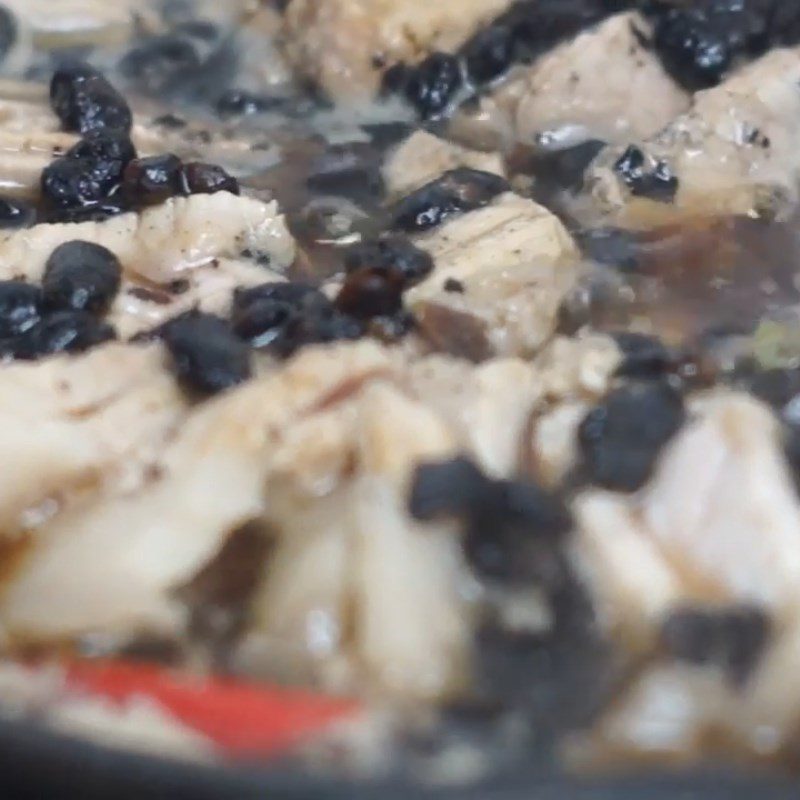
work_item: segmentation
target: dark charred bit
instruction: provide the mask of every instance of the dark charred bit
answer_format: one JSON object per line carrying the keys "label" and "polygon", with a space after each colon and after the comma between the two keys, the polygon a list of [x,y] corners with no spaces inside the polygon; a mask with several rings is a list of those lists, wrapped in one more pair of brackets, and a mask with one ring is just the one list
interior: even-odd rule
{"label": "dark charred bit", "polygon": [[179,158],[172,154],[162,155],[132,160],[126,167],[123,178],[123,193],[132,203],[139,207],[162,203],[169,198],[184,193],[183,164]]}
{"label": "dark charred bit", "polygon": [[33,285],[17,280],[0,281],[0,339],[4,340],[21,335],[37,324],[40,318],[42,305],[42,298],[40,289]]}
{"label": "dark charred bit", "polygon": [[390,317],[402,310],[402,298],[403,286],[402,279],[398,272],[382,269],[378,267],[367,267],[349,273],[336,298],[335,305],[339,311],[362,321],[378,317]]}
{"label": "dark charred bit", "polygon": [[0,198],[0,230],[22,229],[30,227],[36,222],[36,212],[33,206],[21,200],[6,198]]}
{"label": "dark charred bit", "polygon": [[559,542],[571,527],[572,523],[568,510],[561,500],[529,482],[498,480],[487,477],[470,459],[458,458],[450,462],[420,465],[415,474],[409,500],[409,510],[414,518],[424,521],[450,516],[460,518],[464,523],[464,549],[469,562],[478,575],[487,579],[512,581],[530,577],[532,566],[530,562],[531,545],[537,541]]}
{"label": "dark charred bit", "polygon": [[416,329],[420,336],[434,351],[445,353],[477,363],[487,360],[496,353],[489,337],[489,331],[486,322],[473,314],[442,303],[430,302],[422,302],[415,307]]}
{"label": "dark charred bit", "polygon": [[199,162],[186,163],[183,169],[183,179],[184,191],[188,194],[212,194],[224,191],[236,195],[240,195],[240,189],[238,181],[221,167],[216,165]]}
{"label": "dark charred bit", "polygon": [[162,327],[162,338],[172,358],[174,371],[178,380],[188,391],[202,395],[211,395],[231,388],[251,378],[251,351],[248,345],[236,336],[225,321],[214,315],[193,311],[177,317]]}
{"label": "dark charred bit", "polygon": [[653,45],[665,68],[678,83],[691,92],[717,85],[738,59],[760,55],[770,45],[768,28],[770,13],[763,4],[742,2],[737,0],[702,0],[684,7],[663,7],[656,14],[653,38]]}
{"label": "dark charred bit", "polygon": [[87,312],[70,310],[58,311],[43,316],[38,323],[19,336],[13,343],[13,355],[18,359],[32,360],[45,356],[64,352],[76,353],[85,351],[116,338],[116,333],[113,327]]}
{"label": "dark charred bit", "polygon": [[405,77],[403,90],[406,98],[424,120],[434,118],[444,113],[454,100],[463,84],[461,63],[457,57],[444,53],[433,53],[409,71]]}
{"label": "dark charred bit", "polygon": [[65,130],[84,134],[96,130],[113,130],[129,134],[132,124],[132,114],[125,99],[99,71],[84,62],[77,62],[60,67],[53,75],[50,87],[50,98],[51,106],[61,121]]}
{"label": "dark charred bit", "polygon": [[172,295],[167,291],[157,288],[153,288],[145,286],[132,286],[126,290],[126,294],[140,300],[158,305],[166,306],[171,304],[173,300]]}
{"label": "dark charred bit", "polygon": [[660,379],[667,375],[677,367],[678,362],[675,354],[670,351],[658,337],[632,332],[622,332],[612,335],[623,355],[623,360],[615,374],[620,377],[643,379]]}
{"label": "dark charred bit", "polygon": [[430,254],[415,245],[403,236],[389,236],[383,238],[364,241],[349,248],[345,253],[344,262],[345,269],[350,273],[364,269],[374,269],[395,275],[404,287],[410,287],[420,282],[430,275],[434,268],[434,263]]}
{"label": "dark charred bit", "polygon": [[59,245],[47,260],[42,284],[43,302],[48,309],[83,311],[102,313],[107,311],[120,288],[122,270],[118,258],[105,247],[88,241],[75,240]]}
{"label": "dark charred bit", "polygon": [[223,93],[216,102],[216,112],[223,119],[259,114],[274,108],[280,104],[280,99],[238,89],[230,89]]}
{"label": "dark charred bit", "polygon": [[736,685],[744,684],[757,665],[770,638],[771,622],[765,611],[755,606],[742,605],[718,609],[686,608],[672,612],[663,623],[660,637],[663,650],[675,659],[699,666],[715,665],[724,669]]}
{"label": "dark charred bit", "polygon": [[629,492],[637,491],[647,482],[663,447],[681,427],[685,419],[684,403],[680,394],[666,382],[632,383],[612,392],[603,403],[593,409],[582,422],[578,435],[583,467],[590,482],[611,490]]}
{"label": "dark charred bit", "polygon": [[444,291],[450,293],[462,294],[466,293],[466,288],[463,282],[451,277],[445,280],[443,287]]}
{"label": "dark charred bit", "polygon": [[673,175],[668,164],[662,160],[653,160],[646,156],[642,150],[634,145],[630,145],[614,164],[614,169],[634,196],[643,197],[659,202],[669,203],[673,201],[679,185],[678,179]]}
{"label": "dark charred bit", "polygon": [[490,83],[505,73],[513,63],[516,37],[513,26],[502,24],[492,25],[480,32],[467,43],[463,50],[464,59],[469,80],[478,86]]}
{"label": "dark charred bit", "polygon": [[396,204],[393,213],[393,228],[410,233],[424,231],[437,226],[454,214],[466,212],[486,206],[498,195],[510,190],[510,186],[505,179],[495,174],[469,168],[458,168],[447,172],[405,197]]}

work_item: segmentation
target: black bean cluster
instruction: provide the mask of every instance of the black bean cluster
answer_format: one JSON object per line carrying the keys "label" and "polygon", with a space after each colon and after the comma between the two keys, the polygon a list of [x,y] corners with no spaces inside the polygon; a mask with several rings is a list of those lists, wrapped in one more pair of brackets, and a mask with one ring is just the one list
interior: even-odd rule
{"label": "black bean cluster", "polygon": [[172,196],[223,191],[239,193],[238,182],[218,166],[196,162],[184,164],[172,154],[139,160],[130,138],[132,116],[124,99],[98,71],[85,63],[74,63],[58,69],[51,80],[51,104],[66,129],[83,134],[83,138],[64,155],[47,166],[40,177],[43,206],[43,222],[69,222],[96,221],[162,201]]}
{"label": "black bean cluster", "polygon": [[469,562],[478,575],[488,579],[511,581],[529,578],[531,565],[526,557],[530,543],[543,540],[557,544],[571,528],[572,520],[563,500],[528,481],[498,480],[487,477],[470,459],[458,458],[447,462],[421,465],[416,471],[409,500],[409,511],[415,519],[427,521],[449,516],[461,519],[464,523],[464,550]]}
{"label": "black bean cluster", "polygon": [[677,192],[679,184],[678,178],[673,174],[670,167],[665,161],[650,159],[641,149],[634,145],[629,145],[614,165],[614,169],[634,196],[647,198],[659,202],[669,203],[673,201]]}
{"label": "black bean cluster", "polygon": [[146,340],[161,339],[171,354],[176,375],[183,386],[194,395],[203,396],[225,390],[246,380],[251,375],[251,357],[253,348],[282,358],[289,357],[303,346],[359,339],[367,334],[389,342],[399,340],[413,328],[413,317],[403,307],[402,292],[429,274],[433,266],[429,256],[399,236],[386,239],[367,241],[353,247],[345,258],[348,271],[338,295],[332,300],[317,288],[300,282],[273,282],[235,290],[230,320],[197,311],[188,312],[140,338]]}
{"label": "black bean cluster", "polygon": [[[708,88],[718,84],[738,61],[759,56],[774,44],[789,44],[791,25],[796,28],[800,22],[800,11],[795,4],[768,0],[701,0],[688,4],[679,5],[657,4],[653,6],[654,23],[653,46],[669,74],[682,86],[691,91]],[[778,24],[776,17],[782,5],[783,20]]]}
{"label": "black bean cluster", "polygon": [[0,281],[0,352],[7,358],[31,360],[47,355],[64,352],[81,352],[115,338],[115,330],[102,319],[120,288],[121,268],[115,255],[102,246],[89,242],[77,240],[59,245],[47,261],[41,287],[17,280]]}
{"label": "black bean cluster", "polygon": [[237,290],[234,297],[232,316],[233,330],[254,347],[267,348],[281,356],[288,356],[304,345],[354,339],[369,334],[387,341],[394,341],[406,335],[413,327],[413,319],[403,306],[403,292],[429,274],[433,268],[431,257],[400,236],[363,242],[353,247],[345,256],[347,273],[337,296],[332,300],[318,289],[301,283],[269,283],[254,288]]}
{"label": "black bean cluster", "polygon": [[413,67],[402,63],[392,66],[384,75],[384,92],[402,96],[426,119],[435,118],[449,111],[457,100],[481,90],[503,75],[515,63],[529,63],[559,44],[614,13],[636,3],[623,1],[612,3],[602,0],[520,0],[491,24],[477,34],[455,54],[435,52]]}
{"label": "black bean cluster", "polygon": [[225,320],[210,314],[192,311],[173,319],[163,326],[161,336],[171,356],[175,373],[179,381],[188,391],[202,395],[211,395],[231,388],[249,379],[251,375],[251,351],[248,345],[234,334],[230,326]]}
{"label": "black bean cluster", "polygon": [[504,178],[492,173],[463,167],[448,171],[397,202],[392,212],[392,228],[409,233],[425,231],[439,225],[453,215],[478,209],[488,205],[495,197],[511,189],[508,183]]}
{"label": "black bean cluster", "polygon": [[129,134],[132,124],[132,113],[125,99],[100,72],[84,62],[75,62],[61,67],[55,72],[50,84],[50,99],[51,105],[66,131],[84,134],[94,131],[116,131]]}

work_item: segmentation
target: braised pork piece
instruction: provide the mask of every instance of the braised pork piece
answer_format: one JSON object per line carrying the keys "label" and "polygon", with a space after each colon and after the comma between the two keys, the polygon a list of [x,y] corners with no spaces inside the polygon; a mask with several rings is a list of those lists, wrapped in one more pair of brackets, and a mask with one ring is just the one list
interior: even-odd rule
{"label": "braised pork piece", "polygon": [[8,455],[0,493],[0,712],[103,742],[206,761],[281,756],[298,769],[371,776],[402,771],[434,784],[467,782],[505,770],[534,772],[546,763],[577,770],[743,761],[797,769],[800,559],[800,163],[800,3],[793,0],[370,0],[42,2],[0,4],[0,451]]}

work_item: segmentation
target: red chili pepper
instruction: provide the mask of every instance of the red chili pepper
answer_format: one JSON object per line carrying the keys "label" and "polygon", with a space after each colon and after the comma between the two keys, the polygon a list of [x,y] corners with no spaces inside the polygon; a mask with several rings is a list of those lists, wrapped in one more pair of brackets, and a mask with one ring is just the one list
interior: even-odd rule
{"label": "red chili pepper", "polygon": [[335,722],[354,717],[361,710],[357,701],[275,686],[252,684],[217,678],[198,678],[151,665],[120,661],[80,662],[66,664],[67,685],[71,688],[103,697],[115,703],[123,704],[137,697],[147,698],[159,704],[185,725],[206,736],[232,755],[268,755],[286,751],[330,727]]}

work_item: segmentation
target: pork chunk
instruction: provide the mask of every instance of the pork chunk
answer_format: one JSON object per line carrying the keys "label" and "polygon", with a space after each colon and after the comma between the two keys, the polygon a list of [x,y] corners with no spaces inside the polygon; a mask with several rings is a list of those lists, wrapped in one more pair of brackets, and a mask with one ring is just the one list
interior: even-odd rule
{"label": "pork chunk", "polygon": [[[114,634],[179,632],[185,623],[185,610],[171,591],[189,581],[218,552],[234,528],[265,513],[265,487],[274,442],[300,416],[339,390],[343,382],[354,381],[388,363],[379,347],[366,343],[347,349],[302,354],[289,368],[253,381],[194,409],[176,435],[163,430],[154,460],[136,459],[131,468],[136,475],[97,488],[85,498],[38,526],[25,560],[11,576],[0,609],[0,620],[9,634],[33,638],[66,637],[92,631]],[[103,442],[99,434],[87,427],[90,448]],[[40,452],[37,462],[41,468],[49,456]]]}
{"label": "pork chunk", "polygon": [[568,146],[589,139],[617,142],[648,138],[655,135],[673,119],[689,108],[690,96],[678,87],[663,69],[656,54],[647,46],[648,24],[639,14],[626,13],[613,16],[600,25],[559,46],[529,66],[517,68],[499,88],[482,100],[479,115],[512,140],[534,145]]}
{"label": "pork chunk", "polygon": [[486,153],[462,147],[435,136],[425,131],[416,131],[395,150],[386,161],[383,170],[383,175],[387,190],[390,195],[399,196],[412,192],[447,171],[461,167],[466,167],[506,177],[506,172],[501,155],[497,153]]}
{"label": "pork chunk", "polygon": [[485,208],[454,218],[435,230],[417,237],[417,244],[433,256],[436,268],[427,279],[407,294],[409,305],[420,314],[423,332],[429,327],[441,347],[458,351],[460,340],[470,325],[474,331],[473,352],[465,355],[527,355],[537,350],[553,334],[560,303],[577,281],[579,272],[575,246],[561,222],[551,213],[532,201],[506,192]]}
{"label": "pork chunk", "polygon": [[800,505],[781,451],[777,423],[768,409],[745,395],[718,393],[693,401],[690,420],[662,455],[649,485],[632,497],[592,491],[577,502],[579,536],[576,543],[578,558],[590,575],[589,581],[610,619],[629,619],[641,633],[655,617],[677,603],[754,604],[781,618],[798,614],[800,567]]}
{"label": "pork chunk", "polygon": [[[635,168],[650,174],[658,170],[677,179],[673,204],[662,204],[665,214],[675,207],[684,213],[727,214],[771,214],[781,210],[786,202],[797,200],[800,165],[795,144],[800,133],[800,49],[775,50],[739,70],[719,86],[696,94],[688,112],[677,117],[660,133],[644,142],[641,147],[642,159],[630,150],[627,155],[645,163]],[[612,148],[600,155],[587,174],[587,184],[598,201],[621,220],[637,218],[637,206],[649,201],[647,188],[624,166],[623,148]]]}
{"label": "pork chunk", "polygon": [[0,518],[5,535],[16,533],[48,516],[73,499],[112,480],[125,481],[131,463],[153,458],[167,432],[182,416],[186,403],[165,368],[159,348],[135,348],[112,344],[78,357],[61,356],[36,364],[23,363],[4,366],[0,372],[0,448],[14,468],[8,470],[0,492]]}
{"label": "pork chunk", "polygon": [[384,69],[400,61],[416,63],[433,51],[453,52],[482,26],[498,16],[511,5],[512,0],[466,0],[435,2],[424,0],[291,0],[286,12],[287,46],[290,57],[300,71],[317,83],[335,100],[348,102],[368,100],[377,92]]}

